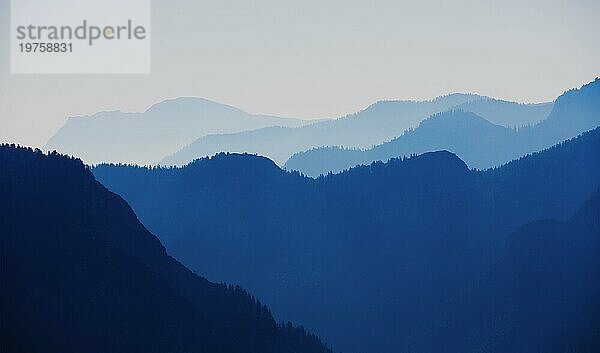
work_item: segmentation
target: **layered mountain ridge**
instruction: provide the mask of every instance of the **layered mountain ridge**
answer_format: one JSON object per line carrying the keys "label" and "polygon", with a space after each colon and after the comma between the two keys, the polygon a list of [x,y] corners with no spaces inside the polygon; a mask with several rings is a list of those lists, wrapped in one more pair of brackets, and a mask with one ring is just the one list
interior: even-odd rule
{"label": "layered mountain ridge", "polygon": [[276,323],[267,307],[239,287],[212,283],[192,272],[168,255],[158,239],[141,224],[132,210],[122,198],[106,190],[80,161],[55,154],[46,155],[39,151],[2,144],[0,152],[0,280],[2,284],[0,338],[2,351],[53,352],[241,352],[331,352],[316,337],[290,324],[283,326]]}
{"label": "layered mountain ridge", "polygon": [[[408,130],[395,139],[366,150],[359,150],[340,147],[329,147],[319,148],[295,154],[286,162],[285,167],[291,170],[297,170],[309,176],[316,176],[330,172],[336,173],[359,164],[369,164],[376,160],[384,161],[393,158],[443,149],[453,151],[472,168],[484,169],[498,166],[523,155],[543,149],[596,127],[600,125],[600,78],[596,80],[578,89],[571,90],[558,97],[548,117],[534,125],[513,129],[491,123],[486,118],[471,112],[462,110],[452,110],[437,114],[421,122],[417,128]],[[474,107],[482,102],[467,103]],[[481,112],[486,113],[486,109],[474,109]]]}
{"label": "layered mountain ridge", "polygon": [[[260,156],[223,154],[198,160],[182,168],[149,168],[103,165],[92,170],[102,183],[128,200],[146,226],[161,236],[167,248],[185,264],[214,278],[238,282],[263,298],[277,315],[306,325],[344,352],[380,351],[451,352],[477,351],[475,347],[483,347],[498,331],[478,331],[475,336],[465,330],[471,326],[461,326],[454,332],[440,323],[464,319],[447,317],[452,311],[445,303],[456,300],[467,306],[461,293],[501,258],[507,236],[521,225],[541,219],[567,219],[600,185],[600,160],[596,157],[600,146],[600,130],[596,129],[551,148],[486,171],[472,170],[454,154],[443,151],[356,167],[342,173],[314,179],[281,170],[272,162]],[[466,320],[477,312],[464,312]],[[474,331],[488,326],[475,326]]]}
{"label": "layered mountain ridge", "polygon": [[161,160],[160,165],[183,165],[197,158],[212,155],[219,152],[255,153],[269,157],[281,166],[295,153],[316,147],[341,145],[353,148],[369,148],[374,145],[393,139],[403,133],[406,129],[417,126],[419,122],[431,115],[451,109],[460,109],[489,112],[496,111],[489,119],[500,124],[521,126],[546,117],[553,103],[541,104],[518,104],[494,99],[474,94],[455,93],[427,101],[380,101],[356,113],[332,120],[321,122],[298,128],[289,128],[273,127],[231,134],[214,134],[200,138],[176,153]]}
{"label": "layered mountain ridge", "polygon": [[237,132],[271,126],[281,126],[292,127],[310,123],[304,120],[263,115],[253,115],[231,106],[200,98],[182,97],[165,101],[155,104],[142,113],[129,113],[118,111],[106,111],[87,116],[69,118],[57,133],[51,137],[44,147],[45,150],[54,150],[82,158],[87,163],[116,162],[144,164],[153,164],[161,158],[175,152],[199,137],[209,134]]}

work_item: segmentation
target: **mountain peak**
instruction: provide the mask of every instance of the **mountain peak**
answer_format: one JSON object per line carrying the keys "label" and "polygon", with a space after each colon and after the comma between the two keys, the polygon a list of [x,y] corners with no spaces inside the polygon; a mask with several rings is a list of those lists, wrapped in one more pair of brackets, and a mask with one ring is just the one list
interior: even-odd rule
{"label": "mountain peak", "polygon": [[380,100],[368,106],[365,110],[374,109],[388,106],[392,106],[400,104],[412,104],[435,103],[441,103],[453,105],[457,105],[469,102],[471,101],[489,99],[488,97],[472,93],[461,93],[457,92],[444,95],[438,96],[432,99],[412,100],[414,99],[388,99]]}
{"label": "mountain peak", "polygon": [[447,150],[440,150],[436,151],[428,152],[409,158],[407,162],[417,164],[420,166],[418,167],[426,166],[430,166],[437,169],[454,170],[456,171],[467,172],[470,170],[467,164],[460,158],[454,153]]}
{"label": "mountain peak", "polygon": [[188,164],[192,167],[204,167],[212,165],[217,165],[236,164],[239,166],[258,165],[262,167],[279,169],[279,167],[270,159],[266,157],[255,154],[243,153],[237,153],[221,152],[209,157],[200,158]]}
{"label": "mountain peak", "polygon": [[583,131],[587,131],[596,127],[600,119],[600,80],[597,79],[584,85],[579,88],[575,88],[567,91],[558,97],[548,118],[538,124],[545,129],[547,134],[554,135],[563,139],[569,138]]}
{"label": "mountain peak", "polygon": [[467,111],[460,109],[454,109],[438,113],[437,113],[426,119],[421,122],[419,126],[425,126],[429,124],[435,123],[439,123],[441,121],[447,122],[450,121],[456,121],[468,123],[488,124],[492,124],[491,122],[475,113]]}
{"label": "mountain peak", "polygon": [[469,172],[470,170],[466,163],[455,154],[446,150],[439,150],[416,155],[408,156],[404,158],[392,158],[385,162],[380,161],[376,161],[366,165],[358,165],[340,173],[334,174],[335,176],[356,173],[360,173],[367,169],[373,172],[386,174],[399,172],[403,173],[408,171],[412,174],[420,174],[429,176],[433,174],[438,175],[442,175],[464,174]]}
{"label": "mountain peak", "polygon": [[206,157],[198,159],[185,166],[173,168],[177,173],[195,178],[201,176],[211,183],[215,182],[220,183],[225,179],[230,180],[245,180],[251,176],[263,181],[270,180],[274,177],[280,176],[287,173],[281,169],[270,159],[262,156],[244,153],[228,153],[222,152],[210,157]]}
{"label": "mountain peak", "polygon": [[144,113],[156,114],[187,113],[199,110],[212,109],[227,110],[238,113],[245,114],[242,110],[229,105],[220,103],[200,97],[176,97],[178,98],[167,99],[154,104],[147,109]]}

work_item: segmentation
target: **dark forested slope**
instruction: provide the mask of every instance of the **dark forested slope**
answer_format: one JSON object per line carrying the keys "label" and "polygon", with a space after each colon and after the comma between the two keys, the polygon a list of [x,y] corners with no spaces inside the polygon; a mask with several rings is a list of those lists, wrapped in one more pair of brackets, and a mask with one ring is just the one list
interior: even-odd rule
{"label": "dark forested slope", "polygon": [[1,294],[0,351],[5,352],[283,352],[329,352],[315,337],[291,326],[281,327],[275,323],[268,308],[239,288],[212,283],[196,275],[168,255],[158,239],[146,230],[123,199],[105,189],[80,161],[54,154],[49,155],[23,148],[1,145],[0,150],[0,271]]}

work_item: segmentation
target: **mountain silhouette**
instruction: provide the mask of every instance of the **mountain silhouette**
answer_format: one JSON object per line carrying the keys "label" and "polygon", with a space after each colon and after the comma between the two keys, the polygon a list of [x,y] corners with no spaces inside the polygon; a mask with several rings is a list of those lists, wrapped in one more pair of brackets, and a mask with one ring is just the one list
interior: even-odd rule
{"label": "mountain silhouette", "polygon": [[127,113],[119,111],[110,111],[97,113],[91,116],[71,117],[47,143],[43,148],[80,157],[87,163],[114,162],[145,164],[151,164],[176,151],[198,138],[208,134],[237,132],[271,126],[300,126],[310,122],[297,119],[260,115],[252,115],[233,107],[199,98],[183,97],[157,103],[142,113]]}
{"label": "mountain silhouette", "polygon": [[460,298],[455,298],[447,304],[451,309],[447,316],[461,320],[450,325],[437,325],[434,335],[451,338],[467,330],[471,336],[468,340],[456,338],[454,349],[439,349],[448,352],[484,351],[489,352],[595,352],[600,345],[600,333],[597,328],[600,323],[600,251],[600,192],[596,191],[580,208],[578,212],[567,220],[538,220],[521,226],[508,237],[503,254],[499,261],[486,271],[463,292]]}
{"label": "mountain silhouette", "polygon": [[[501,258],[507,236],[519,226],[540,219],[566,219],[600,186],[600,128],[574,139],[487,171],[472,170],[453,153],[441,151],[353,168],[346,172],[313,179],[282,170],[267,158],[249,155],[223,154],[198,160],[182,168],[147,168],[132,166],[102,165],[92,169],[99,181],[128,200],[144,224],[161,238],[171,253],[191,268],[200,271],[209,278],[239,283],[264,299],[277,315],[312,328],[342,352],[457,351],[463,347],[475,347],[466,341],[471,337],[469,315],[478,315],[473,312],[449,316],[454,310],[447,304],[458,298],[489,268]],[[455,323],[466,322],[453,332],[439,329]],[[543,330],[538,340],[550,340]],[[487,337],[503,333],[492,329]],[[481,320],[494,320],[491,315]]]}
{"label": "mountain silhouette", "polygon": [[[340,147],[323,147],[295,154],[286,162],[285,167],[291,170],[297,170],[309,176],[316,176],[330,172],[338,172],[360,164],[369,164],[376,160],[386,161],[390,158],[444,149],[454,152],[471,167],[482,169],[500,165],[525,154],[540,150],[594,128],[600,125],[600,78],[578,89],[566,92],[557,99],[549,116],[535,125],[516,129],[511,129],[493,124],[482,117],[470,112],[459,110],[445,112],[434,115],[420,123],[418,128],[409,130],[391,141],[379,145],[367,150],[357,150]],[[463,105],[459,108],[469,107],[483,114],[489,114],[494,109],[487,106],[491,101],[477,101]],[[523,106],[518,108],[527,111]]]}
{"label": "mountain silhouette", "polygon": [[490,98],[486,99],[482,99],[464,103],[455,107],[455,110],[461,110],[474,113],[477,115],[482,116],[487,120],[494,124],[508,127],[517,128],[536,124],[546,119],[551,112],[554,103],[524,104]]}
{"label": "mountain silhouette", "polygon": [[511,340],[502,341],[498,350],[515,352],[550,351],[567,351],[565,342],[573,342],[572,350],[592,352],[600,346],[600,333],[598,329],[600,322],[600,220],[600,192],[596,191],[574,216],[565,221],[550,220],[538,221],[521,227],[508,238],[505,253],[499,264],[495,268],[489,284],[494,288],[504,288],[504,293],[493,292],[496,296],[485,296],[497,300],[492,304],[509,303],[502,312],[496,312],[497,322],[501,322],[512,336]]}
{"label": "mountain silhouette", "polygon": [[79,160],[3,144],[0,149],[0,268],[1,297],[0,348],[3,352],[287,352],[330,352],[318,339],[301,328],[276,324],[269,309],[241,288],[212,283],[192,272],[168,255],[158,239],[146,230],[123,199],[105,189]]}
{"label": "mountain silhouette", "polygon": [[[219,152],[255,153],[269,157],[279,165],[283,165],[294,153],[317,147],[329,145],[343,145],[358,148],[367,148],[396,137],[409,127],[415,126],[421,121],[432,114],[471,102],[485,100],[489,98],[473,94],[457,94],[444,96],[428,101],[380,101],[359,112],[337,119],[320,122],[297,128],[269,127],[252,131],[228,134],[214,134],[200,138],[176,153],[163,159],[160,165],[184,165],[200,157],[213,155]],[[543,106],[518,105],[518,108],[530,110],[548,110]],[[496,101],[497,106],[505,103]]]}

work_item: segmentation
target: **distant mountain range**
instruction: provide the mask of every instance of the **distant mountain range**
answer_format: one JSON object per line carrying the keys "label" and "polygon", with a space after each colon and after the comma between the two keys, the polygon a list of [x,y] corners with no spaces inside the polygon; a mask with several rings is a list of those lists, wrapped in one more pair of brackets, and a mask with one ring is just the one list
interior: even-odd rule
{"label": "distant mountain range", "polygon": [[82,158],[85,162],[95,164],[103,162],[140,164],[183,165],[195,159],[221,152],[242,152],[255,153],[269,157],[281,166],[294,154],[317,147],[338,145],[354,148],[367,148],[395,138],[431,115],[451,109],[460,109],[480,114],[493,123],[509,127],[519,127],[534,124],[546,118],[552,107],[553,103],[531,104],[519,104],[477,95],[455,93],[428,101],[380,101],[359,112],[337,119],[308,121],[291,118],[249,114],[236,108],[199,98],[186,97],[169,100],[156,104],[143,113],[127,113],[119,111],[109,111],[87,116],[69,118],[65,124],[44,146],[44,150],[54,150]]}
{"label": "distant mountain range", "polygon": [[509,126],[520,126],[534,123],[543,120],[550,111],[553,103],[537,104],[520,104],[498,100],[472,94],[452,94],[429,101],[383,101],[376,103],[361,111],[338,119],[325,121],[297,128],[270,127],[257,130],[230,134],[219,134],[202,137],[171,156],[160,161],[160,165],[183,165],[195,159],[221,152],[254,153],[268,157],[281,166],[295,153],[316,147],[340,145],[356,148],[369,148],[374,145],[393,139],[403,133],[406,129],[417,126],[419,122],[433,114],[452,109],[463,109],[478,112],[491,112],[489,119],[498,124]]}
{"label": "distant mountain range", "polygon": [[146,230],[123,199],[105,189],[79,160],[8,145],[0,145],[0,352],[60,353],[153,352],[257,352],[305,352],[324,353],[331,352],[314,336],[290,324],[278,325],[267,308],[240,288],[212,283],[192,272],[168,255],[158,239]]}
{"label": "distant mountain range", "polygon": [[[169,251],[189,267],[214,279],[240,283],[265,300],[278,316],[309,326],[343,352],[530,352],[549,345],[565,353],[599,341],[597,326],[586,326],[597,312],[599,273],[588,268],[599,257],[596,203],[600,180],[600,127],[567,142],[487,171],[470,170],[465,163],[452,153],[441,151],[353,168],[346,172],[315,179],[284,171],[264,157],[222,154],[194,162],[182,168],[145,168],[133,166],[100,165],[92,170],[99,181],[128,200],[143,223],[163,240]],[[555,120],[565,108],[573,119],[573,132],[587,125],[588,107],[597,104],[580,96],[594,97],[587,88],[566,93],[545,122],[548,133],[562,134],[565,123]],[[543,219],[568,219],[590,198],[591,205],[569,221],[519,227]],[[582,312],[587,315],[579,322],[586,331],[573,332],[572,316]],[[564,238],[573,236],[574,248],[564,247]],[[562,291],[560,282],[577,286]],[[565,264],[555,262],[564,250]],[[499,276],[488,275],[489,271],[499,271]],[[577,285],[582,277],[588,283]]]}
{"label": "distant mountain range", "polygon": [[271,126],[279,126],[292,127],[299,126],[312,122],[298,119],[261,115],[252,115],[233,107],[199,98],[184,97],[165,101],[154,105],[142,113],[127,113],[119,111],[100,112],[91,116],[73,117],[68,119],[64,126],[43,147],[47,150],[54,150],[82,158],[86,163],[115,162],[145,164],[153,164],[165,156],[173,153],[200,137],[209,134],[237,132]]}
{"label": "distant mountain range", "polygon": [[[600,125],[600,78],[578,89],[566,92],[557,99],[548,117],[535,125],[513,129],[491,123],[488,118],[495,115],[504,116],[503,111],[508,112],[507,116],[514,116],[519,109],[526,115],[536,110],[529,106],[508,106],[503,110],[493,101],[477,101],[461,106],[459,110],[448,111],[434,115],[420,123],[416,129],[411,129],[389,142],[384,143],[367,150],[359,150],[340,147],[329,147],[319,148],[295,154],[286,162],[285,167],[290,170],[297,170],[309,176],[316,176],[330,172],[338,172],[360,164],[366,165],[378,160],[386,161],[392,158],[438,150],[447,150],[457,154],[469,167],[483,169],[500,165],[520,156],[545,148]],[[461,109],[469,107],[482,116]]]}
{"label": "distant mountain range", "polygon": [[533,125],[546,119],[552,110],[553,103],[525,104],[505,101],[491,98],[469,101],[452,109],[471,112],[477,115],[482,116],[491,123],[502,126],[516,128]]}

